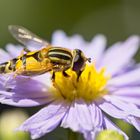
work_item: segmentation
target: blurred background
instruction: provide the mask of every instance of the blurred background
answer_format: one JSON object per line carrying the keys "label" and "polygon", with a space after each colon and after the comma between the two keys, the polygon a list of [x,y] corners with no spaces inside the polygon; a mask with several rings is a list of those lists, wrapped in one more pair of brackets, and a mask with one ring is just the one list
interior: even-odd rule
{"label": "blurred background", "polygon": [[[25,27],[29,29],[38,35],[50,41],[51,39],[51,34],[55,31],[59,29],[65,31],[68,35],[72,35],[76,33],[81,34],[85,39],[91,41],[92,37],[99,33],[103,34],[107,37],[108,41],[108,46],[115,42],[121,40],[125,40],[128,36],[136,34],[140,34],[140,0],[85,0],[87,1],[81,0],[76,0],[78,1],[72,0],[41,0],[37,1],[33,0],[0,0],[0,47],[4,47],[8,43],[13,43],[18,44],[12,37],[8,31],[8,25],[20,25]],[[128,125],[124,124],[117,120],[117,124],[125,131],[126,131],[132,140],[139,140],[140,134],[132,127]],[[39,140],[46,140],[50,139],[57,140],[65,139],[66,130],[58,128],[53,132]],[[18,109],[16,108],[0,104],[0,119],[3,115],[8,109],[13,110]],[[27,116],[32,114],[36,112],[39,108],[31,108],[29,109],[22,109],[23,113]],[[0,130],[2,129],[1,120],[0,122]],[[1,137],[1,130],[0,133],[0,140],[4,140]],[[139,55],[136,56],[137,60],[139,61]],[[27,135],[25,140],[29,140],[29,136],[28,138]],[[17,115],[20,118],[19,112]],[[12,140],[7,138],[6,140]]]}

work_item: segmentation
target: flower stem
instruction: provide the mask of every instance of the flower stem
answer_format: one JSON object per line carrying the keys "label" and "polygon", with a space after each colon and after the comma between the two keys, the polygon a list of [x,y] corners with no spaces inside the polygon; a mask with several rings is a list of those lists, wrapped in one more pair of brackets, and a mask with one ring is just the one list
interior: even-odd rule
{"label": "flower stem", "polygon": [[78,140],[78,133],[74,132],[69,129],[68,132],[68,140]]}

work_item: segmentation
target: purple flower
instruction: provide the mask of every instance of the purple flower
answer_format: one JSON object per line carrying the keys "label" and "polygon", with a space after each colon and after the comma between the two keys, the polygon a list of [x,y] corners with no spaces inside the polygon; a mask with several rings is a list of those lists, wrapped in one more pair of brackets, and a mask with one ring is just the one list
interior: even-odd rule
{"label": "purple flower", "polygon": [[[140,65],[135,63],[133,57],[137,51],[139,46],[140,40],[139,36],[132,36],[123,42],[118,42],[106,50],[105,51],[106,41],[104,35],[98,35],[89,42],[84,41],[82,37],[78,35],[67,37],[64,32],[58,31],[53,34],[52,43],[54,45],[65,47],[71,49],[77,48],[82,50],[87,57],[91,57],[93,63],[87,64],[78,82],[76,80],[76,74],[71,70],[66,70],[70,77],[64,77],[60,71],[56,73],[55,85],[51,81],[51,73],[47,73],[33,77],[17,76],[16,78],[11,74],[0,75],[0,102],[5,104],[23,107],[29,107],[43,105],[47,105],[37,113],[24,122],[19,128],[19,130],[28,131],[30,132],[32,139],[38,138],[54,130],[59,125],[65,128],[69,128],[73,131],[82,133],[87,140],[92,140],[100,130],[109,129],[117,130],[119,133],[123,134],[126,140],[128,139],[127,135],[123,132],[112,122],[107,118],[106,114],[118,119],[121,119],[131,124],[140,132],[140,108],[139,110],[140,102]],[[2,50],[0,50],[1,57],[7,60],[16,56],[19,55],[22,48],[11,45],[6,46],[8,53]]]}

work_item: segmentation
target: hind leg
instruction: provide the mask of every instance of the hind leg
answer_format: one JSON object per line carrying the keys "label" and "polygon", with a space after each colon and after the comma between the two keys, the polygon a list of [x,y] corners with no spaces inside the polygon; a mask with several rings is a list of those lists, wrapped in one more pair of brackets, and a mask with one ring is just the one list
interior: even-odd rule
{"label": "hind leg", "polygon": [[67,71],[70,67],[71,66],[66,66],[63,70],[62,73],[64,77],[71,77],[67,74],[66,69]]}
{"label": "hind leg", "polygon": [[51,78],[52,82],[55,82],[55,73],[54,70]]}
{"label": "hind leg", "polygon": [[66,77],[71,77],[65,72],[67,71],[62,71],[63,76]]}

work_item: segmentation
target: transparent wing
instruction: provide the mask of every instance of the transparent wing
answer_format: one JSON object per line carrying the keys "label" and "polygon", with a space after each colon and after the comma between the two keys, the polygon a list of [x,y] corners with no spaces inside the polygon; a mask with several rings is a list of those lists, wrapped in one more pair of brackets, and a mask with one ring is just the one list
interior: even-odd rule
{"label": "transparent wing", "polygon": [[29,46],[34,48],[37,47],[39,48],[45,46],[49,45],[49,43],[36,35],[27,29],[21,26],[15,25],[11,25],[7,28],[9,28],[9,30],[13,37],[25,46]]}

